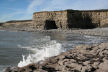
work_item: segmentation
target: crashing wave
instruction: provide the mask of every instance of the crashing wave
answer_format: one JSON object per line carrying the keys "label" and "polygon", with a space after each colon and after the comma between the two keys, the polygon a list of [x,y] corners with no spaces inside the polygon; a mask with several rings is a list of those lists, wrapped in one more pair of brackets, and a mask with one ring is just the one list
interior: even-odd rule
{"label": "crashing wave", "polygon": [[[36,62],[44,60],[46,58],[58,55],[59,54],[64,51],[63,46],[62,48],[62,44],[59,43],[55,40],[51,40],[49,36],[45,37],[47,39],[43,39],[43,41],[47,41],[43,43],[43,45],[39,45],[37,49],[37,45],[35,49],[34,46],[32,47],[33,46],[29,47],[20,47],[22,48],[26,48],[34,52],[33,54],[29,54],[26,58],[23,54],[22,58],[23,56],[23,60],[22,60],[18,63],[18,67],[23,67],[32,63],[36,63]],[[42,39],[41,40],[42,42]],[[50,41],[49,42],[49,40],[50,40]],[[40,46],[40,47],[39,48],[39,46]]]}

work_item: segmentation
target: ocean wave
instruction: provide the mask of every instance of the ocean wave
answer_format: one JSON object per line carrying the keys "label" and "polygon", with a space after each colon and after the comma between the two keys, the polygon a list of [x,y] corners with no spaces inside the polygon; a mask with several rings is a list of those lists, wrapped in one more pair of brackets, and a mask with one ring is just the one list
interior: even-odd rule
{"label": "ocean wave", "polygon": [[[50,40],[52,39],[48,36],[44,36],[46,37],[39,39],[41,40],[37,40],[43,42],[43,41],[45,42],[40,44],[42,45],[36,45],[25,47],[19,45],[21,49],[22,48],[25,48],[29,50],[33,51],[33,54],[29,54],[27,57],[24,55],[22,55],[22,60],[18,63],[18,67],[23,67],[32,63],[36,63],[37,62],[42,61],[47,58],[50,57],[58,55],[62,52],[64,52],[64,50],[61,43],[59,43],[55,40]],[[36,42],[38,41],[34,41],[32,42]]]}

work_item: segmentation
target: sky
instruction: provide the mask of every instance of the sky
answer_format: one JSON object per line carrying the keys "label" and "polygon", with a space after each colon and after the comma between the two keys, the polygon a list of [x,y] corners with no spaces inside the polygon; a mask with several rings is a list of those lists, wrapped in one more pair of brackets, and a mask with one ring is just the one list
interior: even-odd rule
{"label": "sky", "polygon": [[68,9],[81,10],[87,10],[102,9],[108,9],[108,0],[0,0],[0,22],[3,22],[11,20],[25,20],[32,19],[32,14],[35,12],[43,11],[47,11],[62,10]]}

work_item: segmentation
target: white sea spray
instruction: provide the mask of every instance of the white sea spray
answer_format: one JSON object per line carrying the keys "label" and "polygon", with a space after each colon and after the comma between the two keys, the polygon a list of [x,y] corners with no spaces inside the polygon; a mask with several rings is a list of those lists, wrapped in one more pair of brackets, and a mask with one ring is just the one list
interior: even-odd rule
{"label": "white sea spray", "polygon": [[[38,45],[38,48],[34,48],[34,45],[32,49],[32,47],[20,47],[22,48],[26,48],[34,52],[33,54],[29,54],[26,58],[24,55],[22,57],[24,58],[18,63],[18,67],[23,67],[32,63],[36,63],[36,62],[44,60],[46,58],[58,55],[59,54],[64,51],[63,46],[62,48],[62,44],[59,43],[55,40],[51,40],[49,36],[45,37],[46,39],[43,38],[43,41],[46,41],[46,44],[40,45],[40,48]],[[42,39],[41,40],[42,42]]]}

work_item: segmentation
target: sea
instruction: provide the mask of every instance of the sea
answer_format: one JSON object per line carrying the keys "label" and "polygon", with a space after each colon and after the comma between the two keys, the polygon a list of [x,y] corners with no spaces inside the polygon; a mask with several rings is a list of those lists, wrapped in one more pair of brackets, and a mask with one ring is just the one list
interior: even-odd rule
{"label": "sea", "polygon": [[64,52],[71,49],[75,49],[73,48],[78,45],[82,45],[83,43],[83,45],[87,44],[89,45],[98,44],[104,42],[108,42],[108,37],[102,36],[93,36],[77,34],[69,32],[68,33],[66,32],[54,32],[56,31],[50,32],[32,32],[16,31],[10,31],[0,30],[0,72],[3,72],[4,69],[8,67],[19,66],[17,67],[22,67],[32,63],[35,63],[40,61],[44,61],[46,58],[58,55],[62,52]]}

